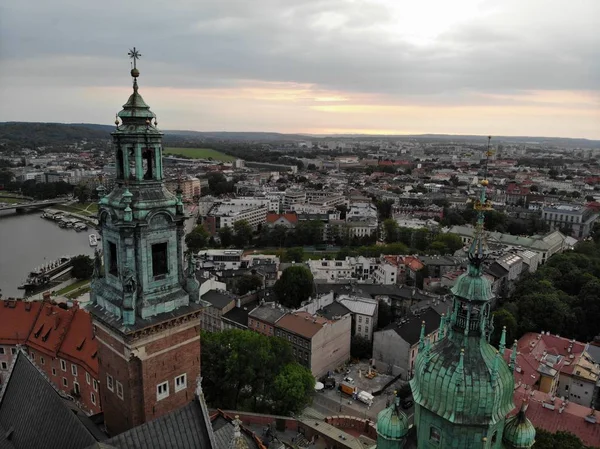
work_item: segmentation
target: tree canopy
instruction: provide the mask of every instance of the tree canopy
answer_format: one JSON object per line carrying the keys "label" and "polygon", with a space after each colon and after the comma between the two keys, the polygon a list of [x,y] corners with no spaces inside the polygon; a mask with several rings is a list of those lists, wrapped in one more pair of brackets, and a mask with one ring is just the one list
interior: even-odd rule
{"label": "tree canopy", "polygon": [[273,289],[279,301],[285,306],[293,308],[297,308],[313,294],[314,289],[313,276],[310,270],[306,267],[302,265],[296,265],[286,268],[283,272],[280,278],[275,284]]}
{"label": "tree canopy", "polygon": [[209,405],[223,409],[245,410],[254,412],[286,415],[299,412],[310,402],[315,383],[314,378],[308,369],[294,361],[291,345],[286,341],[277,337],[270,337],[251,331],[234,329],[218,333],[202,333],[202,368],[204,391]]}
{"label": "tree canopy", "polygon": [[210,235],[202,225],[197,225],[190,233],[186,235],[185,239],[185,243],[188,249],[193,252],[196,253],[207,246]]}
{"label": "tree canopy", "polygon": [[600,314],[600,241],[585,241],[577,244],[574,250],[554,255],[533,274],[525,276],[517,282],[513,294],[496,313],[496,317],[506,321],[508,329],[513,317],[518,323],[515,339],[527,332],[549,331],[554,334],[565,335],[584,342],[592,340],[595,336],[600,334],[600,323],[597,318]]}
{"label": "tree canopy", "polygon": [[74,257],[72,261],[72,270],[71,272],[72,276],[78,279],[88,279],[92,276],[94,267],[92,259],[88,256],[84,255],[79,255]]}
{"label": "tree canopy", "polygon": [[560,431],[555,433],[551,433],[542,429],[536,428],[536,433],[534,449],[588,449],[577,436],[568,432]]}

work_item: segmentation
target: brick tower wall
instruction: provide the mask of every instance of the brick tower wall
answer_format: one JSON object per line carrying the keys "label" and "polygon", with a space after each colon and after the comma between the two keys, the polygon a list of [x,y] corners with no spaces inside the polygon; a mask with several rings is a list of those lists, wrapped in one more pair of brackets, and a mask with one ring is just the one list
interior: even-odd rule
{"label": "brick tower wall", "polygon": [[[98,346],[100,388],[106,427],[110,435],[115,435],[163,415],[184,405],[193,399],[197,376],[200,376],[200,322],[198,316],[195,320],[181,323],[175,326],[160,330],[133,341],[124,340],[123,336],[97,323],[95,329]],[[167,381],[169,385],[169,395],[165,398],[157,401],[157,385]],[[186,374],[186,387],[176,392],[175,377]],[[113,380],[112,392],[108,387],[108,376],[112,376]],[[122,385],[123,397],[119,396],[118,382]]]}

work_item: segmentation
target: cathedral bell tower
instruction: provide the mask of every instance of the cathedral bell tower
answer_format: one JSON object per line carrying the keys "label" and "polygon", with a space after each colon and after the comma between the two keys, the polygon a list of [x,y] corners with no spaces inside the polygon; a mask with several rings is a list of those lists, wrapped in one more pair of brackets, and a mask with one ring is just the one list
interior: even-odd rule
{"label": "cathedral bell tower", "polygon": [[183,244],[185,213],[180,193],[173,195],[165,187],[162,160],[162,133],[158,130],[156,117],[138,92],[139,69],[135,66],[140,55],[135,48],[128,53],[132,60],[133,92],[115,120],[116,129],[112,134],[116,176],[115,188],[106,195],[100,187],[98,216],[102,251],[97,253],[91,291],[91,312],[98,344],[100,387],[106,425],[109,432],[115,434],[146,422],[183,405],[194,397],[195,380],[200,374],[200,314],[202,309],[193,261],[189,259],[187,271],[184,267]]}
{"label": "cathedral bell tower", "polygon": [[[490,301],[493,297],[491,282],[483,275],[483,263],[487,255],[484,231],[484,212],[492,209],[491,202],[486,198],[487,180],[485,175],[481,183],[481,194],[474,204],[478,217],[474,238],[469,248],[467,272],[460,276],[452,288],[453,302],[449,317],[442,316],[439,334],[440,338],[437,342],[428,341],[422,328],[414,376],[410,382],[415,404],[415,421],[419,449],[504,449],[504,434],[507,414],[513,410],[514,362],[509,366],[502,357],[506,344],[506,332],[504,328],[498,351],[489,342],[492,326],[491,308]],[[490,153],[488,141],[488,158]]]}

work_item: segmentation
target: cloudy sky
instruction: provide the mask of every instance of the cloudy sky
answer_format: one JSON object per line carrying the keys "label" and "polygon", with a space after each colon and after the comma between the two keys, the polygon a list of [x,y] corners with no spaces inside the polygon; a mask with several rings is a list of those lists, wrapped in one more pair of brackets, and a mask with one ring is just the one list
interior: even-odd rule
{"label": "cloudy sky", "polygon": [[160,128],[208,131],[266,131],[316,133],[429,133],[554,136],[600,138],[600,0],[144,0],[19,0],[0,4],[0,120],[111,123],[131,90],[127,50],[135,45],[140,51],[140,92],[158,116]]}

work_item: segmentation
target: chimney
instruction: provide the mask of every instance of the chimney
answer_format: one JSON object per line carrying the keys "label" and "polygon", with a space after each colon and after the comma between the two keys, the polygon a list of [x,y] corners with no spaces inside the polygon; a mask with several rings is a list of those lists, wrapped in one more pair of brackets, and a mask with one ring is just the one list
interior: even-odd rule
{"label": "chimney", "polygon": [[51,294],[49,291],[47,291],[43,293],[43,300],[50,300]]}
{"label": "chimney", "polygon": [[241,308],[241,299],[239,296],[236,300],[236,304],[237,308]]}

